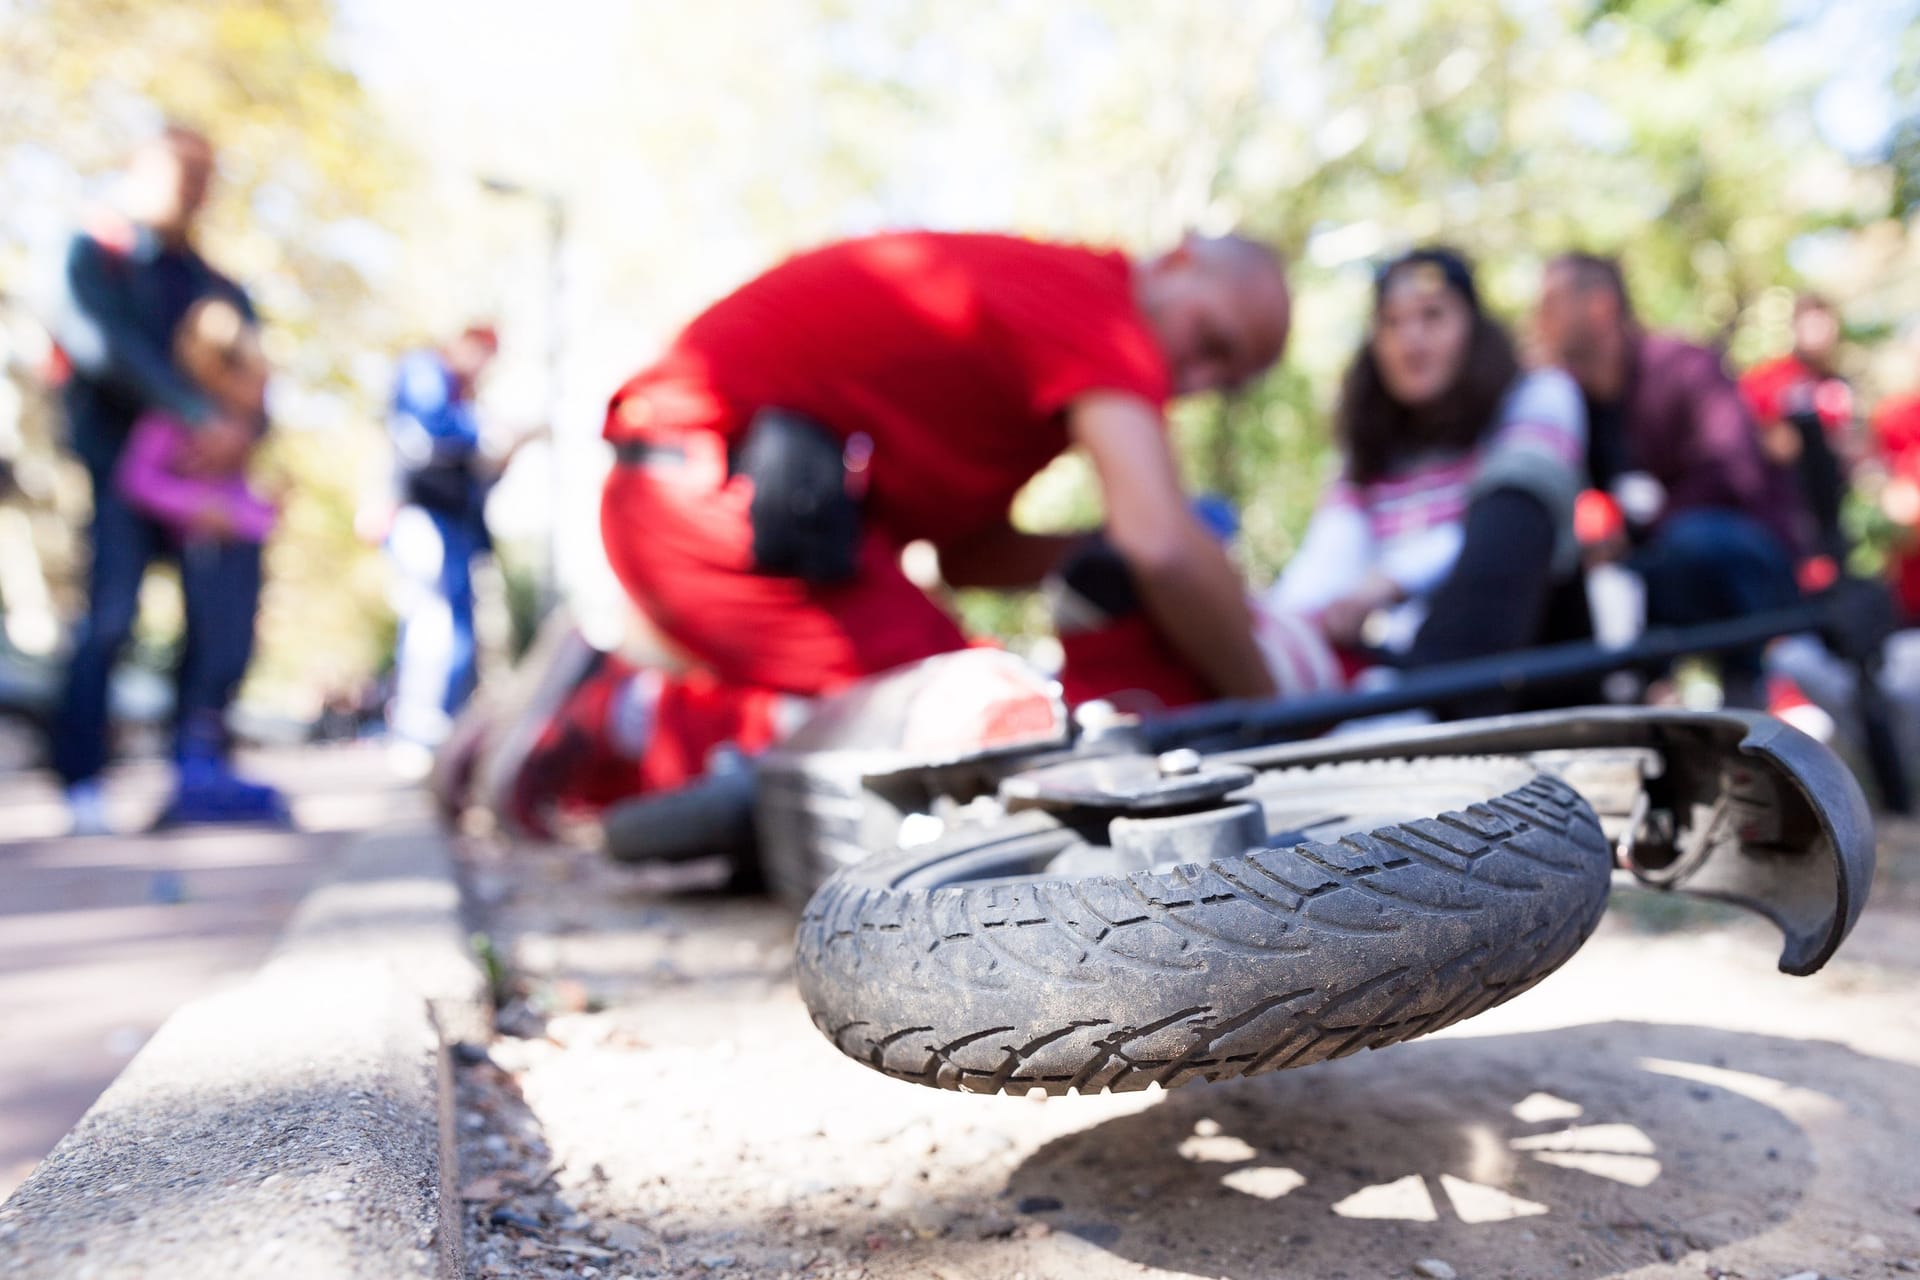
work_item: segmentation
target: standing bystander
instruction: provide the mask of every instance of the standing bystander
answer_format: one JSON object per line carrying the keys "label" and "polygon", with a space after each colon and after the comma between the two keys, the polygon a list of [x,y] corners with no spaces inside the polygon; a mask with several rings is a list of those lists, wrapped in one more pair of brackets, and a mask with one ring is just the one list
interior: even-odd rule
{"label": "standing bystander", "polygon": [[[136,150],[124,179],[120,208],[97,218],[70,242],[52,323],[71,370],[62,391],[70,445],[89,474],[93,496],[87,611],[77,631],[61,705],[54,720],[53,763],[66,789],[72,828],[77,834],[107,831],[101,779],[108,757],[110,672],[134,625],[142,579],[152,560],[177,554],[178,542],[165,524],[142,514],[113,481],[135,421],[152,410],[164,411],[185,433],[179,461],[183,469],[212,476],[239,472],[262,424],[225,410],[173,362],[172,347],[181,321],[203,299],[221,298],[250,322],[253,310],[244,290],[208,264],[194,246],[193,232],[214,172],[214,153],[204,134],[172,123]],[[228,764],[225,713],[247,664],[261,581],[261,549],[257,540],[227,539],[205,544],[200,553],[178,557],[187,628],[178,675],[174,753],[180,775],[165,817],[177,821],[226,821],[284,814],[284,804],[271,788],[238,778]]]}
{"label": "standing bystander", "polygon": [[497,337],[490,327],[474,324],[442,348],[417,350],[402,357],[388,420],[395,454],[398,507],[387,535],[387,548],[398,578],[397,606],[401,621],[396,656],[395,693],[389,715],[396,764],[408,773],[423,773],[456,714],[474,689],[476,672],[473,562],[491,548],[484,513],[487,494],[504,463],[485,459],[474,401],[476,385],[497,352]]}

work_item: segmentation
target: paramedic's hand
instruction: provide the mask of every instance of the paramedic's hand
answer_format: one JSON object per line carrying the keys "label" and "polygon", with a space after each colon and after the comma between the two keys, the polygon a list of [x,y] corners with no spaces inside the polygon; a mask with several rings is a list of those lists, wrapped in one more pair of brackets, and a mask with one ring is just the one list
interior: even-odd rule
{"label": "paramedic's hand", "polygon": [[198,509],[189,520],[187,532],[190,539],[225,542],[235,539],[237,530],[231,513],[225,504],[220,502],[210,502]]}
{"label": "paramedic's hand", "polygon": [[1362,586],[1347,595],[1329,603],[1321,615],[1321,627],[1329,641],[1338,647],[1351,649],[1361,647],[1366,621],[1377,611],[1397,603],[1403,594],[1392,580],[1375,571]]}
{"label": "paramedic's hand", "polygon": [[1797,463],[1803,448],[1803,443],[1800,433],[1791,423],[1777,422],[1763,428],[1760,437],[1762,452],[1774,463],[1781,466],[1791,466]]}
{"label": "paramedic's hand", "polygon": [[191,436],[185,459],[187,469],[196,474],[211,476],[233,475],[243,469],[254,440],[254,433],[244,424],[228,415],[216,415],[197,428]]}

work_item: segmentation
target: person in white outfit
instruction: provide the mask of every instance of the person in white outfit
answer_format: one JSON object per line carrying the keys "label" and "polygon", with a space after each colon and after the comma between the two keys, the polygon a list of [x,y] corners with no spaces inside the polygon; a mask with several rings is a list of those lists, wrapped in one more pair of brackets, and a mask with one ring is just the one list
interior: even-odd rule
{"label": "person in white outfit", "polygon": [[[1484,656],[1540,642],[1553,588],[1579,570],[1571,513],[1584,481],[1585,413],[1578,387],[1559,369],[1523,370],[1506,330],[1483,310],[1468,262],[1451,250],[1429,247],[1396,258],[1379,271],[1370,333],[1345,377],[1336,416],[1339,462],[1296,553],[1274,586],[1254,598],[1256,636],[1282,697],[1334,692],[1379,663],[1405,667]],[[1065,635],[1071,693],[1107,697],[1128,681],[1154,691],[1163,705],[1184,700],[1180,681],[1157,677],[1118,623],[1124,601],[1099,574],[1069,571],[1064,580],[1109,603],[1092,614],[1104,630]],[[1074,665],[1083,654],[1099,658],[1101,680],[1084,677],[1090,662]],[[1084,600],[1076,600],[1072,617],[1089,617]]]}
{"label": "person in white outfit", "polygon": [[1585,413],[1577,385],[1558,368],[1522,369],[1506,330],[1482,309],[1470,266],[1452,250],[1433,248],[1406,253],[1379,272],[1371,332],[1345,377],[1337,418],[1340,461],[1296,554],[1261,603],[1266,617],[1311,620],[1325,643],[1348,654],[1371,650],[1393,655],[1398,666],[1493,654],[1535,641],[1551,584],[1578,568],[1571,513],[1584,479]]}

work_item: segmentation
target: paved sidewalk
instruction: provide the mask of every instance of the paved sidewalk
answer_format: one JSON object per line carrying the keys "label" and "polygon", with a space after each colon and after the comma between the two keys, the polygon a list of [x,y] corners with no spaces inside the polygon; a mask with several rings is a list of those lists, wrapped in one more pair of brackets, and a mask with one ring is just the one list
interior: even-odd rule
{"label": "paved sidewalk", "polygon": [[763,901],[670,894],[655,877],[588,852],[519,847],[498,855],[471,850],[474,889],[523,999],[505,1009],[487,1059],[461,1069],[459,1130],[469,1276],[492,1280],[625,1275],[656,1280],[1293,1280],[1370,1280],[1419,1274],[1477,1280],[1904,1278],[1920,1272],[1920,1002],[1920,825],[1887,823],[1874,899],[1838,962],[1810,980],[1777,973],[1778,935],[1752,917],[1622,890],[1597,936],[1561,971],[1513,1002],[1432,1037],[1295,1071],[1165,1093],[1027,1099],[943,1093],[890,1080],[838,1055],[811,1024],[790,980],[793,913]]}
{"label": "paved sidewalk", "polygon": [[[351,835],[421,813],[420,798],[388,775],[379,752],[358,747],[278,751],[249,757],[249,769],[289,790],[301,831],[208,830],[76,840],[60,837],[64,819],[52,783],[41,775],[0,775],[0,1041],[0,1200],[4,1200],[80,1116],[168,1015],[188,1000],[239,982],[263,961],[293,909],[320,875],[336,863]],[[118,823],[133,828],[159,808],[168,776],[162,767],[142,763],[115,775],[111,788]]]}

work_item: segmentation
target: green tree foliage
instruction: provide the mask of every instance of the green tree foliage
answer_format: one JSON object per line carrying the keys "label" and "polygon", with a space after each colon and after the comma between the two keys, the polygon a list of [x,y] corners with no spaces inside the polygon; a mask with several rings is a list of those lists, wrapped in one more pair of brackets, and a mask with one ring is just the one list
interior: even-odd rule
{"label": "green tree foliage", "polygon": [[1189,406],[1178,415],[1183,458],[1196,485],[1226,493],[1246,505],[1246,552],[1257,577],[1285,561],[1326,465],[1328,413],[1341,371],[1363,334],[1371,264],[1396,249],[1437,240],[1462,247],[1480,263],[1483,289],[1497,311],[1522,328],[1544,257],[1571,247],[1623,255],[1639,308],[1648,323],[1726,345],[1743,361],[1779,348],[1783,316],[1753,305],[1774,288],[1809,283],[1794,269],[1793,249],[1809,234],[1872,230],[1885,211],[1883,174],[1838,155],[1813,129],[1812,94],[1842,70],[1808,54],[1775,0],[1514,3],[1508,0],[1325,5],[1247,0],[1224,5],[1090,4],[1078,7],[1079,62],[1067,103],[1043,70],[1060,45],[1013,19],[1025,6],[1004,5],[975,29],[1015,28],[996,91],[1021,104],[1009,113],[1034,122],[1021,163],[1020,220],[1037,229],[1104,233],[1144,246],[1182,226],[1244,225],[1273,238],[1295,261],[1296,336],[1289,366],[1237,403]]}
{"label": "green tree foliage", "polygon": [[[215,255],[259,289],[305,416],[342,420],[330,433],[289,437],[287,464],[307,485],[287,529],[317,549],[277,566],[266,668],[288,680],[344,653],[364,667],[371,580],[346,538],[347,493],[374,440],[376,380],[349,378],[357,360],[433,323],[500,306],[510,365],[538,343],[542,249],[527,208],[487,201],[473,178],[496,173],[567,200],[565,438],[590,438],[606,393],[697,307],[786,251],[844,233],[899,224],[1000,227],[1155,249],[1188,228],[1244,227],[1275,241],[1293,264],[1297,324],[1287,366],[1235,401],[1182,406],[1175,437],[1189,480],[1243,505],[1248,570],[1262,580],[1290,555],[1330,461],[1327,421],[1340,373],[1363,335],[1374,261],[1417,242],[1452,241],[1480,261],[1483,293],[1506,319],[1523,324],[1543,257],[1569,246],[1623,254],[1643,316],[1754,358],[1781,342],[1782,288],[1820,283],[1868,308],[1883,330],[1914,309],[1920,278],[1892,205],[1911,217],[1913,163],[1870,164],[1838,154],[1814,129],[1813,95],[1848,70],[1806,37],[1817,7],[1786,0],[1216,0],[976,0],[742,0],[722,6],[647,4],[532,8],[505,0],[333,9],[324,1],[0,0],[0,152],[51,146],[83,173],[108,169],[148,105],[214,121],[230,182],[207,235]],[[1032,485],[1018,513],[1033,526],[1077,525],[1099,518],[1086,470],[1068,462]],[[555,514],[592,542],[591,457],[575,452],[578,482]],[[967,602],[970,619],[1006,631],[1036,626],[1033,604]],[[1915,46],[1910,2],[1888,36]]]}

